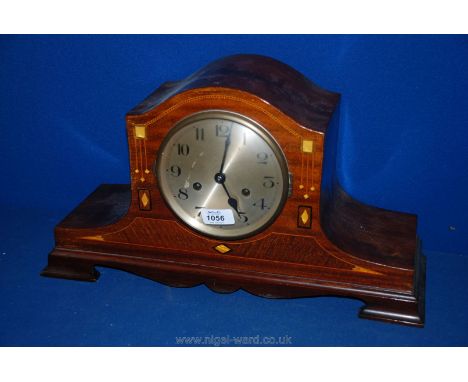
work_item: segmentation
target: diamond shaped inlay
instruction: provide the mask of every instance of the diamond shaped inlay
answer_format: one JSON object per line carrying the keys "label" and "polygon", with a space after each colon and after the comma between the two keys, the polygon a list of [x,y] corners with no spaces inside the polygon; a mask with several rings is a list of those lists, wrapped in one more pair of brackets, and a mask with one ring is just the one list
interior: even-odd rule
{"label": "diamond shaped inlay", "polygon": [[149,211],[151,210],[151,192],[147,189],[139,189],[138,191],[139,205],[140,210]]}
{"label": "diamond shaped inlay", "polygon": [[224,254],[231,251],[231,248],[230,248],[223,244],[220,244],[214,247],[214,249],[218,252],[222,254]]}
{"label": "diamond shaped inlay", "polygon": [[298,228],[302,228],[311,229],[312,225],[312,207],[310,206],[300,206],[298,207],[297,218],[297,226]]}
{"label": "diamond shaped inlay", "polygon": [[147,208],[146,207],[148,206],[149,200],[148,196],[147,196],[146,192],[142,194],[141,200],[143,207]]}
{"label": "diamond shaped inlay", "polygon": [[306,209],[304,209],[304,210],[300,217],[301,217],[301,219],[304,225],[308,222],[309,218],[309,214],[308,214]]}

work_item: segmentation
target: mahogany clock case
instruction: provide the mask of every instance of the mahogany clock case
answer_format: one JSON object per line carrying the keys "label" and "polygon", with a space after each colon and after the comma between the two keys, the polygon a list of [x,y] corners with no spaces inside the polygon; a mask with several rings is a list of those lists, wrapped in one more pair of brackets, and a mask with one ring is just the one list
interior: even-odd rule
{"label": "mahogany clock case", "polygon": [[[123,270],[174,286],[192,286],[203,284],[218,292],[230,292],[243,289],[260,296],[282,298],[332,295],[359,299],[365,303],[360,312],[361,317],[416,326],[424,325],[424,299],[425,261],[420,252],[416,229],[417,219],[414,215],[380,209],[363,204],[348,195],[337,180],[336,167],[339,95],[319,88],[291,67],[266,57],[253,55],[236,55],[215,61],[184,80],[165,83],[126,115],[131,177],[131,185],[101,185],[55,228],[56,245],[42,274],[46,276],[93,281],[99,277],[94,267],[103,266]],[[223,241],[200,235],[182,223],[162,199],[152,168],[161,142],[173,126],[182,119],[204,110],[226,110],[244,115],[264,126],[280,145],[287,160],[291,179],[291,193],[278,217],[267,229],[251,237],[239,240]]]}

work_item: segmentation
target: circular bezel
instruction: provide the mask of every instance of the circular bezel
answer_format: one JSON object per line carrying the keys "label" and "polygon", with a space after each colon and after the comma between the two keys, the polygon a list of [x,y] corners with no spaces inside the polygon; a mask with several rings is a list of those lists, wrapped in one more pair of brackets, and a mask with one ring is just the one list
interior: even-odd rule
{"label": "circular bezel", "polygon": [[[227,240],[237,240],[252,236],[262,231],[272,224],[284,207],[288,195],[289,181],[287,162],[285,157],[279,145],[276,141],[265,128],[255,121],[240,114],[224,110],[208,110],[193,114],[177,122],[170,130],[160,145],[156,161],[154,164],[153,169],[156,175],[160,192],[166,203],[177,217],[186,224],[198,232],[202,234],[213,238]],[[175,134],[189,125],[193,123],[206,119],[222,119],[238,123],[254,131],[270,148],[274,154],[281,170],[282,181],[281,199],[276,209],[266,221],[261,221],[251,225],[228,230],[221,230],[216,226],[206,225],[187,213],[177,201],[171,197],[172,192],[167,181],[163,180],[165,163],[164,159],[165,149],[171,141]]]}

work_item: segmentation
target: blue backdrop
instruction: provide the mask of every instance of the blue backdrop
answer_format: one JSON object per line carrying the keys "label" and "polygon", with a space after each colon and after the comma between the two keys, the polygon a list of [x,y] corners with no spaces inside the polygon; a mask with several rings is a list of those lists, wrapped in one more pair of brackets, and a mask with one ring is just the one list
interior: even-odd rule
{"label": "blue backdrop", "polygon": [[[233,314],[231,304],[237,305],[242,313],[229,333],[257,334],[270,328],[270,333],[294,334],[296,344],[467,344],[467,329],[447,331],[443,336],[435,329],[450,318],[466,325],[468,308],[455,304],[454,291],[466,289],[464,274],[468,269],[468,101],[468,37],[464,36],[0,36],[0,154],[2,177],[0,239],[2,324],[0,328],[0,344],[173,344],[176,333],[192,333],[187,328],[201,328],[198,333],[227,334],[218,319],[226,321],[225,314]],[[297,300],[276,302],[252,297],[242,292],[227,297],[216,295],[203,288],[180,291],[114,271],[104,271],[119,287],[109,285],[108,294],[101,295],[95,285],[37,278],[53,242],[53,226],[100,183],[126,183],[129,178],[124,115],[164,81],[182,79],[215,58],[236,53],[255,53],[271,56],[293,66],[322,87],[341,93],[341,119],[338,161],[340,180],[347,191],[361,201],[384,208],[414,213],[419,216],[419,234],[429,261],[427,288],[441,298],[431,304],[434,333],[407,335],[415,330],[359,321],[354,318],[356,302],[330,299]],[[147,306],[149,299],[167,305],[153,317],[131,315]],[[151,327],[150,322],[166,323],[166,332],[155,331],[150,335],[139,326]],[[306,327],[306,333],[282,320],[285,309],[293,320]],[[183,331],[170,317],[177,313],[189,320]],[[343,329],[341,336],[329,334],[326,325],[338,325]],[[367,329],[369,335],[354,338],[349,330]],[[84,323],[88,325],[87,337],[75,329]],[[329,319],[329,315],[344,311],[349,317]],[[379,342],[372,328],[385,333]],[[254,320],[254,331],[245,329],[250,319]],[[264,320],[258,318],[259,309],[267,310]],[[305,306],[315,317],[301,315]],[[113,304],[124,304],[114,311],[108,307]],[[136,322],[129,331],[127,325],[133,318]],[[190,304],[181,309],[177,301]],[[449,294],[454,303],[446,306]],[[312,321],[319,325],[311,328],[307,323]]]}

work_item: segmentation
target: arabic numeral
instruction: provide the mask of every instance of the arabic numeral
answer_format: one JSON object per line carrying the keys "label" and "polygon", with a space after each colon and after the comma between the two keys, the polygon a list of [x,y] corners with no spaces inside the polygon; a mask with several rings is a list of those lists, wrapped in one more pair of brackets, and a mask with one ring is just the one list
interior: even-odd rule
{"label": "arabic numeral", "polygon": [[170,168],[170,174],[175,177],[177,177],[181,175],[181,169],[180,167],[176,165],[172,165]]}
{"label": "arabic numeral", "polygon": [[270,208],[266,205],[265,200],[264,198],[263,198],[258,201],[252,204],[254,205],[252,206],[259,207],[261,210],[268,209]]}
{"label": "arabic numeral", "polygon": [[220,125],[216,125],[216,136],[219,137],[228,137],[229,134],[231,130],[231,128],[230,126]]}
{"label": "arabic numeral", "polygon": [[190,150],[188,145],[186,144],[180,144],[180,142],[177,146],[177,149],[178,155],[187,156],[188,156]]}
{"label": "arabic numeral", "polygon": [[247,223],[248,222],[248,218],[245,212],[240,212],[239,210],[239,218],[241,219],[243,223]]}
{"label": "arabic numeral", "polygon": [[260,164],[267,164],[268,154],[264,152],[259,152],[261,153],[257,153],[257,163]]}
{"label": "arabic numeral", "polygon": [[196,136],[196,140],[199,141],[204,141],[204,128],[202,128],[196,127],[196,134],[195,132]]}
{"label": "arabic numeral", "polygon": [[177,197],[181,200],[187,200],[189,198],[188,194],[188,190],[185,188],[180,188]]}
{"label": "arabic numeral", "polygon": [[275,186],[274,177],[270,176],[265,176],[264,179],[263,186],[266,188],[273,188]]}

